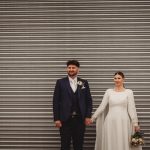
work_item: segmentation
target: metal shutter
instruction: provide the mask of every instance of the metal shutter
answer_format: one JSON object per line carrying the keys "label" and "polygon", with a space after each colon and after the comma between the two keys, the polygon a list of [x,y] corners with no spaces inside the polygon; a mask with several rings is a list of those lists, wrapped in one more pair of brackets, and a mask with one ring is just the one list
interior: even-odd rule
{"label": "metal shutter", "polygon": [[[143,150],[150,150],[150,1],[142,0],[35,0],[28,0],[24,1],[20,0],[1,0],[0,3],[0,150],[59,150],[60,144],[60,139],[58,130],[54,127],[52,109],[52,98],[54,86],[57,79],[66,75],[65,68],[65,64],[68,59],[78,59],[81,64],[80,76],[88,80],[90,85],[94,103],[93,111],[97,108],[100,103],[105,90],[113,86],[112,80],[114,72],[119,70],[124,72],[126,76],[126,87],[131,88],[134,92],[138,115],[142,129],[145,133],[145,139],[146,143]],[[84,150],[90,150],[94,149],[95,135],[95,124],[87,127]]]}

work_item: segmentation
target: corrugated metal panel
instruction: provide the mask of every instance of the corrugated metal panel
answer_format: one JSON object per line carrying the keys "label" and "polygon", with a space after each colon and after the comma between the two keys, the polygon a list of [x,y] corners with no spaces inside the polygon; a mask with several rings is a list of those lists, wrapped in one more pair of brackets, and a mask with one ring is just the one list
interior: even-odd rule
{"label": "corrugated metal panel", "polygon": [[[112,79],[114,72],[120,70],[124,72],[126,76],[126,87],[134,90],[135,97],[138,114],[141,123],[141,127],[145,134],[145,139],[146,143],[143,149],[150,150],[150,95],[149,91],[150,87],[150,1],[142,0],[42,0],[28,0],[24,1],[16,0],[1,0],[0,3],[0,136],[0,150],[26,150],[58,150],[60,146],[60,140],[58,130],[54,127],[52,111],[52,99],[53,91],[56,79],[65,76],[65,63],[68,59],[77,58],[81,63],[81,69],[80,76],[89,80],[94,103],[94,110],[100,103],[105,90],[113,86]],[[88,150],[92,150],[94,146],[95,134],[95,123],[87,128],[84,149]]]}

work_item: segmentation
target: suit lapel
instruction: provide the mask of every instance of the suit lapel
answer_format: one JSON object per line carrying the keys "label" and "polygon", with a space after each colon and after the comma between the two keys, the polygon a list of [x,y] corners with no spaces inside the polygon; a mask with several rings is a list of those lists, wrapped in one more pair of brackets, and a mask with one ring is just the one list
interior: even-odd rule
{"label": "suit lapel", "polygon": [[65,84],[67,86],[64,86],[68,89],[66,90],[71,94],[72,91],[70,90],[72,90],[70,84],[69,79],[70,78],[66,77]]}
{"label": "suit lapel", "polygon": [[[79,85],[77,84],[77,88],[78,92],[78,98],[80,99],[81,94],[81,90]],[[77,77],[77,82],[78,83],[79,80],[80,82],[80,78]]]}

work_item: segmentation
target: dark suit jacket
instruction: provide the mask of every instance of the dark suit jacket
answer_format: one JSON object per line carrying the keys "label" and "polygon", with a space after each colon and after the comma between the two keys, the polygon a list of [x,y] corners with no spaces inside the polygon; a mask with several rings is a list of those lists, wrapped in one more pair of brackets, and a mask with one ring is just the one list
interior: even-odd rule
{"label": "dark suit jacket", "polygon": [[[69,82],[69,78],[67,77],[57,80],[54,92],[53,99],[53,105],[54,121],[58,120],[65,121],[71,116],[71,105],[72,107],[71,94],[72,90]],[[82,85],[78,85],[77,91],[78,90],[79,90],[78,93],[79,105],[82,117],[84,119],[87,117],[91,117],[92,107],[92,99],[89,87],[88,82],[87,80],[82,80],[84,79],[77,78],[77,81],[80,81],[84,84]]]}

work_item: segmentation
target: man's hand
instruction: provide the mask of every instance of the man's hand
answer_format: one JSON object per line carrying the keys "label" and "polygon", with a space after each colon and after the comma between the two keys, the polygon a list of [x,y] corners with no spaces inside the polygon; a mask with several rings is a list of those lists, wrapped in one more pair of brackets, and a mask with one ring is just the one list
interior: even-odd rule
{"label": "man's hand", "polygon": [[92,122],[91,123],[91,118],[85,118],[85,125],[87,125],[87,126],[91,124]]}
{"label": "man's hand", "polygon": [[62,127],[62,124],[60,120],[56,120],[58,121],[55,121],[55,126],[58,128]]}

